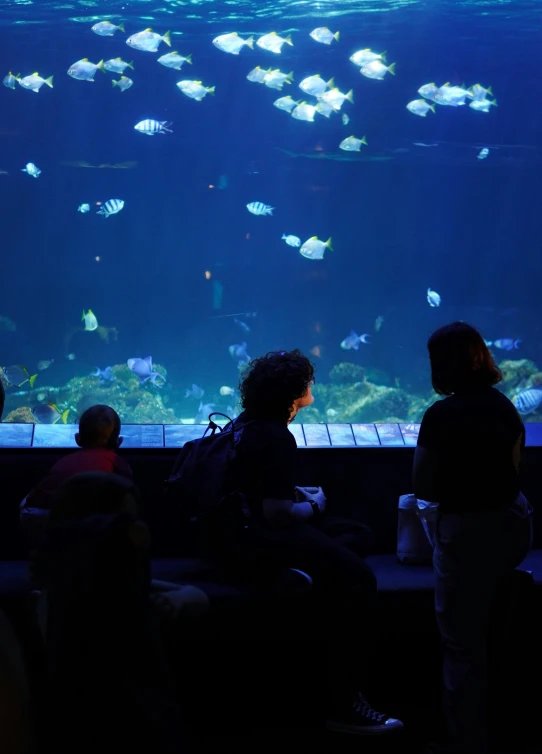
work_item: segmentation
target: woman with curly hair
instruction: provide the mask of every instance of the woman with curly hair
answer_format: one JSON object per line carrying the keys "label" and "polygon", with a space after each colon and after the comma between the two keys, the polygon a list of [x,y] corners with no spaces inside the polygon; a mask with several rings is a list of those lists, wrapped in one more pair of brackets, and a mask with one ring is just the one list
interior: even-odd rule
{"label": "woman with curly hair", "polygon": [[525,440],[524,425],[513,403],[494,386],[503,378],[479,332],[465,322],[455,322],[434,332],[428,342],[433,389],[445,399],[436,402],[426,411],[421,424],[414,461],[413,478],[414,494],[420,499],[440,503],[434,556],[436,616],[444,648],[444,698],[448,732],[447,752],[454,754],[482,754],[486,751],[485,698],[487,689],[486,660],[490,608],[500,583],[522,562],[530,547],[532,521],[530,506],[520,492],[518,467]]}
{"label": "woman with curly hair", "polygon": [[401,721],[374,710],[359,691],[361,681],[367,682],[367,655],[364,649],[364,637],[368,637],[376,592],[376,578],[364,559],[367,549],[368,529],[357,522],[331,518],[325,515],[326,497],[320,487],[303,488],[295,485],[296,442],[288,427],[300,410],[313,403],[314,366],[299,350],[271,352],[251,361],[241,380],[240,388],[243,411],[234,422],[234,429],[243,429],[228,475],[227,488],[242,492],[249,515],[248,524],[234,529],[219,528],[216,552],[246,572],[264,574],[271,569],[295,568],[310,574],[319,604],[325,605],[326,625],[323,635],[321,625],[314,628],[329,647],[329,681],[331,714],[327,724],[329,729],[357,733],[381,733],[402,727]]}

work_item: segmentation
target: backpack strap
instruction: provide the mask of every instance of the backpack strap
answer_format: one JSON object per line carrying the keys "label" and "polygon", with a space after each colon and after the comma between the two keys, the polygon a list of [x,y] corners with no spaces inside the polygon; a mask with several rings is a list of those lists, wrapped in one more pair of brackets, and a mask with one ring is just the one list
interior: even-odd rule
{"label": "backpack strap", "polygon": [[[215,434],[217,429],[221,432],[229,430],[231,433],[231,445],[232,451],[235,447],[235,434],[233,430],[233,420],[227,415],[221,412],[213,412],[208,416],[209,424],[203,435],[204,438],[210,430],[211,436]],[[211,418],[215,415],[225,417],[229,422],[223,427],[215,423],[215,421]]]}

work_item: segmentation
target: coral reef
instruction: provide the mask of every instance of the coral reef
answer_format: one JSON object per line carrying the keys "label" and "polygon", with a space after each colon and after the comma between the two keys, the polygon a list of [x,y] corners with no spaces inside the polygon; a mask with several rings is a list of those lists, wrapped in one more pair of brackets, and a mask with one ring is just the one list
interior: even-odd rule
{"label": "coral reef", "polygon": [[[164,400],[167,396],[168,386],[167,381],[162,388],[154,385],[149,381],[142,384],[126,365],[116,365],[111,368],[114,379],[110,381],[102,381],[99,377],[90,375],[74,377],[63,386],[58,387],[44,386],[26,390],[6,388],[6,416],[4,421],[17,422],[35,422],[30,410],[37,404],[51,402],[56,404],[61,412],[70,408],[68,423],[73,424],[78,422],[80,416],[88,407],[100,403],[107,404],[116,410],[123,423],[143,424],[148,423],[180,423],[181,419],[177,417],[172,409],[165,406]],[[153,370],[167,378],[167,370],[161,364],[153,364]]]}
{"label": "coral reef", "polygon": [[[142,384],[125,364],[112,366],[112,381],[90,375],[73,377],[63,386],[36,386],[31,390],[26,382],[21,389],[9,385],[0,371],[0,377],[6,389],[5,422],[35,423],[30,410],[39,403],[55,402],[61,412],[70,408],[68,422],[76,424],[83,410],[99,402],[112,406],[119,414],[123,423],[179,423],[193,420],[185,417],[198,414],[197,401],[183,397],[183,389],[167,383],[167,370],[159,364],[154,364],[152,368],[166,379],[159,387],[150,381]],[[416,393],[402,389],[397,380],[393,387],[385,374],[350,362],[341,362],[333,367],[326,382],[317,381],[313,388],[315,403],[304,409],[297,421],[304,423],[401,423],[420,422],[426,409],[438,398],[428,385]],[[497,387],[512,400],[524,389],[542,386],[542,373],[533,361],[525,359],[505,359],[499,365],[503,374],[503,380]],[[207,391],[203,401],[211,401],[204,409],[223,411],[232,415],[238,396],[221,396],[219,392]],[[524,418],[528,421],[540,421],[542,417],[542,406]]]}

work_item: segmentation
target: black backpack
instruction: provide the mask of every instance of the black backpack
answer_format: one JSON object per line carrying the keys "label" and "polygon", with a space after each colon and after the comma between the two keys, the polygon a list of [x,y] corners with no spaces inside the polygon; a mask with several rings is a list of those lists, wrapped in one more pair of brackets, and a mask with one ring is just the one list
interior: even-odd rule
{"label": "black backpack", "polygon": [[[228,489],[228,473],[236,453],[239,442],[246,424],[235,426],[234,422],[228,415],[218,412],[214,412],[209,415],[209,424],[201,438],[189,441],[184,445],[177,458],[172,472],[165,484],[165,492],[166,504],[173,505],[183,520],[196,521],[225,518],[243,519],[250,515],[243,495],[238,490]],[[225,417],[229,422],[222,428],[211,419],[216,415]]]}

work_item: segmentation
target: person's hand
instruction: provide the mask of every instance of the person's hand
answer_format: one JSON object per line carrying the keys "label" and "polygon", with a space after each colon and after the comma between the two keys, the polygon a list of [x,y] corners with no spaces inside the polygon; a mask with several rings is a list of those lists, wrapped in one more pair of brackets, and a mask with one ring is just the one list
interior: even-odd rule
{"label": "person's hand", "polygon": [[311,500],[316,502],[320,511],[324,512],[326,505],[326,497],[321,487],[301,487],[297,486],[296,490],[301,501]]}

